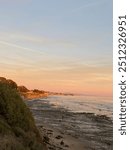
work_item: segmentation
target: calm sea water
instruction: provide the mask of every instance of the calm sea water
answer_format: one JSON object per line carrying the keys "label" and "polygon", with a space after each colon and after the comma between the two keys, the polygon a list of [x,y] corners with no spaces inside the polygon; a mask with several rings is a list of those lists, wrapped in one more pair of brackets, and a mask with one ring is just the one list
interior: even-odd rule
{"label": "calm sea water", "polygon": [[103,97],[87,96],[50,96],[46,99],[40,99],[46,101],[54,107],[61,108],[61,107],[70,110],[68,111],[79,112],[86,112],[98,114],[102,115],[106,115],[112,118],[112,113],[113,109],[112,98],[108,97]]}

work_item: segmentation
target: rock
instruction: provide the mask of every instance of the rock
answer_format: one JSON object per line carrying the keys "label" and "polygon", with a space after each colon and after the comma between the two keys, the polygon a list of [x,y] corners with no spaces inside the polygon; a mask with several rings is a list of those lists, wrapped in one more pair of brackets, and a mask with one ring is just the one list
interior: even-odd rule
{"label": "rock", "polygon": [[64,138],[61,136],[59,135],[54,138],[59,139]]}
{"label": "rock", "polygon": [[50,137],[44,136],[43,138],[45,142],[49,142],[50,139],[48,138]]}
{"label": "rock", "polygon": [[65,145],[65,147],[70,147],[67,145]]}
{"label": "rock", "polygon": [[63,139],[60,143],[62,145],[64,145]]}

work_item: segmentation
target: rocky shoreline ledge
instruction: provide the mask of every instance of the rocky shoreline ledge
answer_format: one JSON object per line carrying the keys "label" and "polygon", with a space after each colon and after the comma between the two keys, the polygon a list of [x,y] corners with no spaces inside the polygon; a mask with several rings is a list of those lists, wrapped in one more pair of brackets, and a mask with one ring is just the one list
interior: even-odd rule
{"label": "rocky shoreline ledge", "polygon": [[[112,150],[113,140],[112,138],[113,134],[112,119],[104,115],[96,115],[93,113],[76,113],[70,112],[66,110],[63,108],[57,108],[47,102],[47,100],[31,100],[33,101],[28,101],[26,102],[29,107],[31,110],[34,116],[36,124],[39,129],[39,130],[42,135],[43,139],[47,145],[49,150],[101,150]],[[36,110],[35,106],[39,106],[38,110],[37,108]],[[42,101],[42,107],[40,104]]]}

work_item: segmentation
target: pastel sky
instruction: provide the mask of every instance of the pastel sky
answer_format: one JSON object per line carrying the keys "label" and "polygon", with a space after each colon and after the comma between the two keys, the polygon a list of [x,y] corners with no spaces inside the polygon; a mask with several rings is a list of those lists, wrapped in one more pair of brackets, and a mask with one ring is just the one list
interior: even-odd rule
{"label": "pastel sky", "polygon": [[26,85],[29,89],[37,88],[45,90],[60,92],[67,92],[93,95],[108,96],[112,96],[112,0],[0,0],[0,76],[13,79],[15,81],[20,85]]}

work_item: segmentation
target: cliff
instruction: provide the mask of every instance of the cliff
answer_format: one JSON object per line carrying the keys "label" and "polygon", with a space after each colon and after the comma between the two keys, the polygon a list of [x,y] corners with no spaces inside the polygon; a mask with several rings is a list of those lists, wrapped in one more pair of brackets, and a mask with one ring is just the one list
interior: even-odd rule
{"label": "cliff", "polygon": [[42,98],[47,97],[51,95],[55,95],[68,96],[74,96],[74,94],[68,93],[64,93],[52,92],[40,90],[36,89],[32,90],[27,89],[25,86],[18,86],[18,90],[20,94],[24,99],[29,99],[27,100]]}
{"label": "cliff", "polygon": [[36,128],[34,120],[31,113],[29,109],[23,101],[17,90],[17,85],[14,81],[10,80],[6,80],[5,78],[0,78],[0,150],[46,150],[46,147],[42,140],[42,139],[37,128]]}

